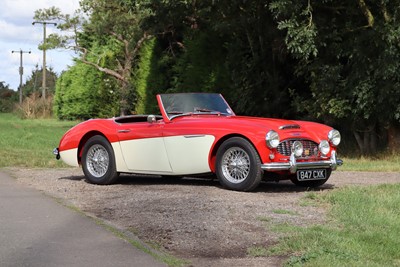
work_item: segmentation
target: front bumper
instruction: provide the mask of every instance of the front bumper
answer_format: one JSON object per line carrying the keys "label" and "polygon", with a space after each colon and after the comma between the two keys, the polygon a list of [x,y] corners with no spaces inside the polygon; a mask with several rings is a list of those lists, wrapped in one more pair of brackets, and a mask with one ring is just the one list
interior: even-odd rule
{"label": "front bumper", "polygon": [[54,148],[53,150],[53,154],[55,155],[57,160],[61,159],[60,158],[59,149],[58,148]]}
{"label": "front bumper", "polygon": [[336,170],[339,165],[340,167],[343,163],[343,160],[337,159],[336,152],[332,151],[330,160],[321,161],[299,162],[296,161],[296,158],[292,152],[289,162],[282,162],[265,163],[261,165],[261,168],[266,171],[284,171],[288,170],[292,173],[294,173],[298,170],[305,169],[329,169]]}

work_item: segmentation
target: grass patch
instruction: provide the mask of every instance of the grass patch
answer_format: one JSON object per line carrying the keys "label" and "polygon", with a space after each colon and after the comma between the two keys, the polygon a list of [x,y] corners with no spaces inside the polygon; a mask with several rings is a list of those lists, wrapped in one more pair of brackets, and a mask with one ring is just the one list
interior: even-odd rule
{"label": "grass patch", "polygon": [[316,225],[305,228],[292,226],[276,227],[272,230],[286,233],[285,237],[281,239],[280,243],[269,250],[272,255],[293,255],[285,265],[288,266],[400,266],[400,193],[400,184],[363,187],[350,187],[319,194],[318,203],[322,202],[330,206],[330,222],[325,225]]}
{"label": "grass patch", "polygon": [[281,214],[294,215],[298,215],[298,213],[293,211],[282,209],[276,209],[272,211],[273,213],[277,214]]}
{"label": "grass patch", "polygon": [[62,136],[67,130],[78,123],[69,121],[58,121],[54,119],[47,119],[23,120],[12,114],[4,113],[0,113],[0,167],[9,167],[13,166],[24,167],[65,167],[66,165],[61,162],[56,160],[54,155],[52,154],[52,150],[57,147]]}
{"label": "grass patch", "polygon": [[340,171],[356,171],[379,172],[400,172],[400,154],[383,154],[376,157],[348,157],[342,158],[344,162],[342,166],[337,169]]}
{"label": "grass patch", "polygon": [[260,246],[254,246],[247,249],[247,255],[251,257],[264,257],[268,255],[268,249],[264,247]]}

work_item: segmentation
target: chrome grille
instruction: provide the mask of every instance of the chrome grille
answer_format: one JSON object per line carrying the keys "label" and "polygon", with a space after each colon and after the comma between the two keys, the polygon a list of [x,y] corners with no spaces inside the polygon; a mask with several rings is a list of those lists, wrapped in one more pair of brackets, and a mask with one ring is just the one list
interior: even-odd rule
{"label": "chrome grille", "polygon": [[314,142],[309,140],[299,139],[290,139],[292,140],[287,140],[283,141],[278,145],[277,150],[280,154],[286,156],[290,156],[291,154],[291,149],[293,142],[298,141],[302,142],[303,148],[303,153],[301,157],[304,158],[316,156],[318,156],[318,144]]}

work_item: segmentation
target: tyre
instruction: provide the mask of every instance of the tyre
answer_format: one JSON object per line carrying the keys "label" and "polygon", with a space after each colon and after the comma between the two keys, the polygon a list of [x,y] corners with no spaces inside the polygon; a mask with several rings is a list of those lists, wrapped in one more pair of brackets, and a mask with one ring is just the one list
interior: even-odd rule
{"label": "tyre", "polygon": [[82,159],[82,168],[87,180],[91,183],[96,184],[102,185],[106,185],[114,183],[118,179],[119,174],[116,170],[116,166],[114,153],[111,145],[105,137],[98,135],[92,137],[88,140],[84,146],[83,150]]}
{"label": "tyre", "polygon": [[332,171],[331,169],[326,169],[326,178],[322,180],[318,180],[302,181],[298,181],[296,175],[292,175],[290,178],[290,179],[295,185],[303,187],[308,187],[313,188],[318,187],[326,183],[330,176]]}
{"label": "tyre", "polygon": [[238,137],[234,137],[223,142],[217,152],[216,159],[216,174],[220,183],[225,188],[240,191],[250,191],[256,188],[260,183],[263,173],[259,156],[256,150],[250,142],[245,139]]}

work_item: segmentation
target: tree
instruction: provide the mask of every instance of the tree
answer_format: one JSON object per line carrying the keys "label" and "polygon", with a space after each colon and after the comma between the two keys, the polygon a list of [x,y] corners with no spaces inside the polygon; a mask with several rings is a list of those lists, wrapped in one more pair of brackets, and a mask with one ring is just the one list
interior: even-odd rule
{"label": "tree", "polygon": [[158,36],[173,60],[172,66],[173,72],[169,75],[170,84],[169,90],[182,91],[217,91],[223,93],[238,113],[263,116],[281,116],[290,117],[291,112],[289,88],[297,83],[298,79],[293,75],[293,66],[282,48],[283,42],[283,34],[277,30],[264,0],[244,1],[240,0],[232,1],[221,0],[199,1],[172,1],[165,0],[151,2],[153,13],[146,21],[145,25],[165,34]]}
{"label": "tree", "polygon": [[286,33],[285,42],[288,50],[292,56],[298,60],[296,67],[297,74],[304,77],[309,86],[309,90],[296,90],[292,91],[298,111],[306,112],[326,121],[338,124],[345,123],[351,128],[362,154],[376,153],[377,147],[377,135],[381,133],[379,129],[400,124],[400,74],[397,70],[400,66],[400,22],[399,1],[382,1],[378,3],[363,0],[343,2],[329,0],[321,2],[315,1],[302,2],[298,1],[277,0],[270,3],[269,7],[277,22],[277,27]]}
{"label": "tree", "polygon": [[107,78],[107,75],[98,71],[94,68],[77,60],[75,65],[63,73],[57,81],[53,110],[56,116],[60,119],[68,120],[85,119],[96,117],[111,117],[118,114],[118,92],[114,90],[115,86],[115,82]]}
{"label": "tree", "polygon": [[[141,1],[131,1],[117,0],[113,1],[99,0],[83,0],[81,3],[82,10],[87,14],[90,20],[86,21],[83,16],[77,13],[73,16],[62,14],[58,8],[40,9],[35,12],[35,19],[42,20],[56,20],[60,23],[56,26],[64,32],[73,32],[69,35],[65,35],[53,34],[49,36],[49,48],[61,47],[69,49],[74,49],[80,53],[80,60],[84,63],[94,67],[98,70],[111,76],[116,79],[119,89],[120,103],[120,111],[121,115],[125,114],[132,108],[128,98],[130,94],[134,94],[130,82],[132,73],[139,51],[145,40],[150,39],[151,35],[141,30],[140,26],[142,19],[148,15],[148,11],[141,8],[140,5]],[[111,64],[104,66],[101,62],[105,57],[109,57],[109,53],[112,53],[115,61]],[[93,49],[94,47],[103,49]]]}
{"label": "tree", "polygon": [[[37,93],[39,94],[43,91],[41,90],[40,90],[42,82],[43,77],[42,73],[43,69],[39,69],[37,65],[36,64],[36,68],[32,70],[32,71],[31,75],[27,77],[26,81],[23,85],[23,92],[25,96],[29,96],[33,93]],[[46,78],[47,92],[51,94],[52,95],[54,95],[57,78],[58,78],[57,75],[52,68],[48,68],[46,72],[47,72]]]}
{"label": "tree", "polygon": [[0,81],[0,112],[10,112],[13,110],[14,106],[18,101],[18,94],[14,90],[10,89],[8,83],[7,85],[4,81]]}

